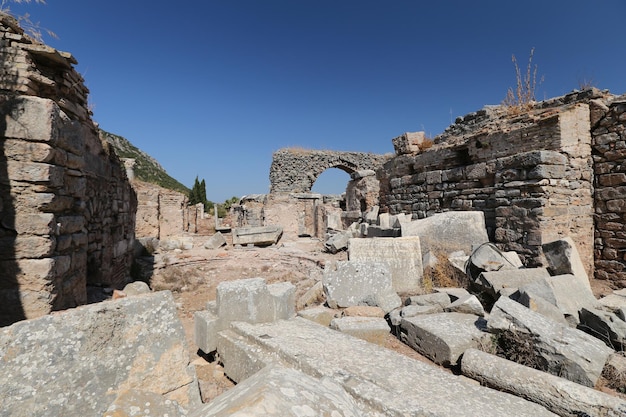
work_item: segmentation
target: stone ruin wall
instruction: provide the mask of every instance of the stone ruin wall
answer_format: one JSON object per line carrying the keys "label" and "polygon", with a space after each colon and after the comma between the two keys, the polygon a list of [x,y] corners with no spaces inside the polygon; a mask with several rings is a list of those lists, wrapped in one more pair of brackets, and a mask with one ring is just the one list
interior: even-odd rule
{"label": "stone ruin wall", "polygon": [[608,104],[600,100],[595,100],[590,103],[593,107],[592,150],[594,163],[595,185],[594,201],[595,207],[595,278],[603,280],[608,280],[621,287],[626,287],[626,96],[622,96],[620,100],[616,100]]}
{"label": "stone ruin wall", "polygon": [[87,285],[122,286],[128,278],[133,255],[136,197],[126,177],[124,167],[117,157],[99,137],[97,128],[91,120],[87,102],[88,91],[81,76],[72,68],[76,62],[72,56],[36,42],[29,38],[11,17],[0,13],[0,61],[2,68],[0,79],[0,143],[2,148],[0,162],[0,325],[45,314],[51,311],[73,307],[87,302]]}
{"label": "stone ruin wall", "polygon": [[443,134],[435,138],[431,148],[415,153],[397,155],[377,173],[381,186],[380,202],[382,212],[411,214],[413,218],[422,218],[438,212],[453,210],[479,210],[484,213],[490,238],[503,249],[517,251],[528,266],[544,265],[541,244],[569,235],[576,241],[583,260],[597,279],[611,280],[611,286],[626,287],[626,243],[624,191],[626,182],[626,169],[622,166],[626,152],[624,128],[624,99],[592,89],[540,103],[534,111],[511,118],[505,116],[503,108],[487,108],[461,118]]}
{"label": "stone ruin wall", "polygon": [[[340,228],[362,217],[362,212],[378,204],[378,182],[375,178],[375,171],[392,156],[369,153],[314,150],[287,148],[274,152],[270,173],[270,194],[264,197],[261,206],[249,203],[245,205],[248,210],[246,214],[255,219],[247,223],[259,223],[257,218],[261,217],[263,225],[281,224],[285,237],[292,238],[300,236],[325,237],[327,228]],[[350,207],[347,212],[342,210],[340,201],[336,198],[311,192],[314,183],[323,172],[331,168],[338,168],[349,174],[351,178],[347,186],[345,200]],[[247,222],[245,216],[240,223]]]}
{"label": "stone ruin wall", "polygon": [[314,183],[323,172],[330,168],[337,168],[351,174],[357,171],[378,169],[383,163],[389,159],[391,155],[382,155],[370,153],[312,150],[286,148],[278,151],[273,154],[272,164],[270,168],[270,194],[285,193],[310,193]]}

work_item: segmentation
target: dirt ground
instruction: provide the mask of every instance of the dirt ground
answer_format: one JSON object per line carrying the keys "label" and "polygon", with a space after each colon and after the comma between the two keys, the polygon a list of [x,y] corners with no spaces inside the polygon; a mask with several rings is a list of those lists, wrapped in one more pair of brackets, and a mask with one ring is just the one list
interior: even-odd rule
{"label": "dirt ground", "polygon": [[[201,390],[203,402],[207,402],[235,385],[224,374],[223,370],[213,357],[208,357],[198,350],[193,338],[194,312],[206,309],[207,302],[215,300],[217,285],[221,282],[246,278],[263,277],[268,283],[281,282],[291,282],[296,288],[296,300],[322,278],[324,265],[330,261],[347,260],[346,252],[331,254],[323,251],[323,243],[316,239],[302,238],[294,242],[285,242],[268,248],[250,247],[233,248],[229,245],[218,250],[197,249],[156,253],[153,264],[143,268],[150,268],[152,276],[150,284],[153,290],[171,290],[174,296],[181,321],[186,335],[192,362],[195,366]],[[390,334],[386,341],[386,347],[422,361],[431,362]],[[194,244],[195,248],[202,245]]]}
{"label": "dirt ground", "polygon": [[[245,278],[262,277],[269,283],[290,281],[296,288],[296,300],[322,278],[324,265],[328,262],[347,259],[346,253],[331,254],[324,252],[322,242],[316,239],[302,238],[292,242],[282,242],[275,246],[262,248],[254,247],[245,247],[235,248],[229,245],[217,250],[197,249],[156,253],[153,262],[143,266],[144,274],[151,274],[150,286],[155,290],[171,290],[176,301],[178,312],[184,328],[192,361],[196,368],[203,402],[208,402],[235,385],[225,376],[223,370],[215,358],[208,357],[198,350],[193,338],[194,312],[206,309],[206,302],[215,300],[217,285],[221,282]],[[386,347],[418,360],[433,364],[428,360],[390,334],[386,341]],[[621,395],[601,384],[599,389],[614,395]],[[194,248],[202,248],[203,241],[194,242]]]}

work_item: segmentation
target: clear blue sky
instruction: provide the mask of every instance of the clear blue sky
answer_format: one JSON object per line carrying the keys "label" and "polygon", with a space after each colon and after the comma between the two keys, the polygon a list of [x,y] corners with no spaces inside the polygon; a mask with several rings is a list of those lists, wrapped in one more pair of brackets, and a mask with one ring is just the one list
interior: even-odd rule
{"label": "clear blue sky", "polygon": [[[197,175],[206,180],[208,199],[219,202],[233,196],[269,192],[269,170],[273,151],[290,146],[309,148],[385,153],[394,151],[390,139],[405,132],[423,130],[433,136],[442,132],[456,117],[502,101],[508,88],[515,85],[513,53],[524,70],[531,48],[535,48],[534,62],[545,81],[537,88],[537,99],[551,98],[578,88],[583,79],[619,95],[626,92],[625,0],[508,1],[328,0],[254,0],[122,1],[48,0],[47,5],[11,5],[13,13],[30,12],[31,19],[56,32],[60,39],[47,39],[49,44],[76,57],[88,88],[95,121],[105,130],[123,136],[159,161],[170,175],[190,187]],[[318,192],[341,193],[348,180],[347,174],[335,169],[325,172],[313,189]]]}

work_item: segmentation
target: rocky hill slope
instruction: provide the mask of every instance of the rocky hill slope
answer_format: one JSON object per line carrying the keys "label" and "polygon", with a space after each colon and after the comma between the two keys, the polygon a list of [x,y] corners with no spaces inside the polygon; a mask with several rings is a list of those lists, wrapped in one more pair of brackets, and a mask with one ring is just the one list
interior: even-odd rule
{"label": "rocky hill slope", "polygon": [[134,170],[136,178],[142,181],[155,184],[164,188],[180,192],[185,194],[189,194],[189,189],[184,185],[169,175],[161,165],[152,157],[135,146],[125,138],[100,129],[100,134],[102,138],[112,146],[116,154],[121,158],[133,158],[136,162]]}

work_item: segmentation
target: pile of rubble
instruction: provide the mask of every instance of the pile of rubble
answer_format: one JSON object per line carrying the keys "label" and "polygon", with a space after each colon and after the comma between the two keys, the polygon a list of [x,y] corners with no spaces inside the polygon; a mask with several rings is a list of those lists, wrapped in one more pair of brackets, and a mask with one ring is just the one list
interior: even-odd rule
{"label": "pile of rubble", "polygon": [[[267,365],[289,367],[316,379],[332,378],[355,402],[354,415],[389,415],[419,411],[431,415],[458,415],[461,400],[466,415],[521,415],[525,412],[542,415],[625,415],[626,401],[593,389],[604,370],[612,369],[614,374],[626,373],[626,358],[622,354],[626,333],[626,292],[622,290],[596,301],[573,241],[569,237],[544,245],[546,268],[524,268],[515,252],[503,253],[487,241],[482,212],[443,213],[424,220],[400,222],[403,238],[348,238],[349,260],[327,265],[323,279],[298,302],[298,319],[291,308],[276,309],[278,304],[294,305],[289,288],[274,289],[260,278],[219,285],[216,302],[209,305],[207,311],[196,313],[196,342],[204,352],[217,352],[227,375],[236,382],[246,381],[227,394],[231,409],[256,409],[259,405],[258,390],[282,392],[288,386],[279,384],[270,389],[263,381],[273,373]],[[432,252],[445,249],[450,253],[450,263],[460,265],[468,283],[465,288],[435,288],[433,293],[423,293],[424,264],[432,268]],[[497,390],[469,385],[466,379],[399,358],[379,345],[390,332],[431,360]],[[403,374],[409,369],[420,375],[420,382]],[[206,415],[227,415],[210,413],[215,402],[205,406]],[[321,397],[332,394],[308,391]],[[370,343],[359,344],[354,337]],[[283,406],[292,400],[283,397]],[[467,394],[469,387],[479,392]],[[516,395],[515,401],[504,391]],[[265,377],[257,377],[263,368]],[[225,408],[225,398],[218,402]]]}
{"label": "pile of rubble", "polygon": [[[626,400],[594,389],[604,372],[626,375],[626,358],[622,354],[626,333],[626,291],[622,290],[597,300],[593,295],[585,270],[571,239],[566,238],[544,245],[546,268],[524,268],[514,252],[503,253],[488,242],[481,213],[442,213],[424,220],[401,222],[402,237],[348,239],[349,260],[327,264],[322,278],[298,299],[292,282],[268,283],[260,277],[218,283],[215,301],[207,302],[206,309],[195,313],[195,345],[209,357],[217,359],[235,387],[203,405],[172,296],[166,291],[145,294],[145,289],[127,288],[118,299],[14,324],[0,332],[0,359],[6,380],[0,387],[6,416],[70,415],[143,416],[312,415],[360,416],[419,415],[442,416],[465,415],[502,416],[626,416]],[[429,269],[441,267],[443,251],[465,281],[466,286],[425,288]],[[381,346],[391,333],[434,363],[425,363]]]}

